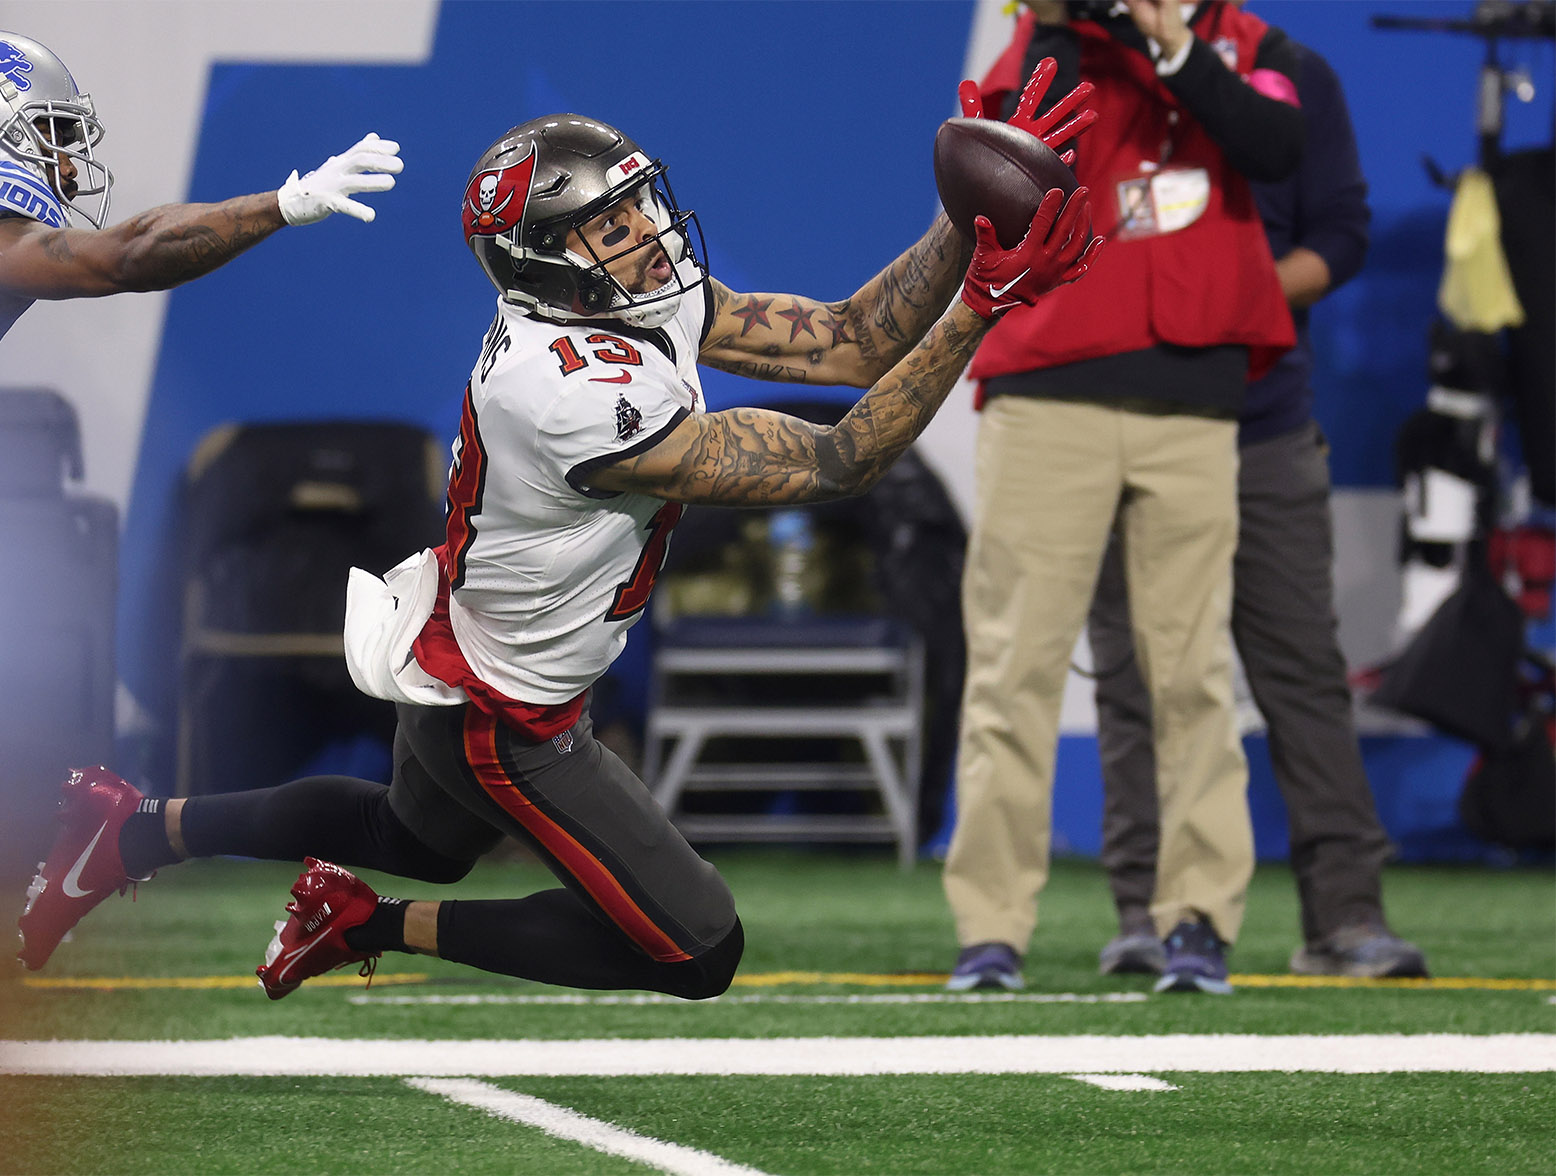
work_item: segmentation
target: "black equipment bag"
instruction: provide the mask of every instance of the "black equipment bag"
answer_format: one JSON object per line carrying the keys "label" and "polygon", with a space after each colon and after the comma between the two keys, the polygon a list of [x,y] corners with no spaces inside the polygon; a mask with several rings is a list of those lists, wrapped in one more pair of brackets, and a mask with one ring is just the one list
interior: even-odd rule
{"label": "black equipment bag", "polygon": [[1507,595],[1488,567],[1483,543],[1470,544],[1461,584],[1442,604],[1401,655],[1385,671],[1371,702],[1430,722],[1447,733],[1492,750],[1505,750],[1512,742],[1514,718],[1520,710],[1518,669],[1525,651],[1525,619],[1520,608]]}
{"label": "black equipment bag", "polygon": [[1516,849],[1548,850],[1556,847],[1556,756],[1552,744],[1552,725],[1549,719],[1535,716],[1520,724],[1521,730],[1508,750],[1485,753],[1471,770],[1459,799],[1459,814],[1467,829],[1484,840]]}
{"label": "black equipment bag", "polygon": [[0,650],[0,803],[5,804],[5,819],[0,821],[0,877],[17,879],[31,871],[50,845],[59,787],[68,768],[110,762],[114,751],[115,619],[118,569],[118,516],[114,504],[98,498],[65,494],[64,480],[81,476],[79,431],[73,408],[56,393],[38,390],[0,391]]}

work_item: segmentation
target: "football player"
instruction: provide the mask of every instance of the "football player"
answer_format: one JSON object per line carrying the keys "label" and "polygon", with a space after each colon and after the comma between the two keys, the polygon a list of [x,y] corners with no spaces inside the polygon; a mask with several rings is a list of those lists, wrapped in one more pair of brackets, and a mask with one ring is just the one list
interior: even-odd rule
{"label": "football player", "polygon": [[[499,296],[469,377],[449,481],[446,544],[409,560],[348,604],[347,657],[359,686],[399,704],[392,784],[322,776],[259,791],[154,800],[102,768],[74,774],[65,786],[64,830],[34,883],[21,922],[23,963],[41,968],[67,930],[105,895],[184,857],[230,854],[306,862],[258,976],[269,997],[283,998],[307,978],[353,962],[368,970],[384,950],[431,954],[493,972],[578,988],[645,989],[700,999],[725,991],[742,954],[743,932],[728,885],[687,843],[633,772],[593,737],[587,691],[615,658],[648,599],[673,529],[687,504],[762,506],[815,502],[866,491],[926,427],[995,317],[1083,274],[1099,245],[1088,245],[1088,194],[1047,194],[1020,245],[1004,250],[986,220],[969,243],[941,215],[925,236],[851,297],[834,303],[781,294],[736,294],[708,274],[694,214],[677,206],[662,164],[611,125],[566,113],[514,126],[478,159],[463,196],[463,233]],[[416,901],[380,896],[336,861],[439,884],[458,880],[506,834],[530,846],[562,884],[519,899]],[[704,412],[698,363],[772,380],[854,385],[869,389],[835,427],[760,409]]]}
{"label": "football player", "polygon": [[[152,209],[105,229],[113,175],[94,153],[105,132],[89,95],[81,93],[61,59],[34,39],[0,30],[0,338],[35,300],[104,296],[124,292],[168,289],[209,272],[284,226],[314,223],[337,211],[370,222],[375,210],[351,198],[358,193],[388,191],[402,168],[398,144],[371,134],[300,179],[295,171],[279,190],[237,197],[215,204],[171,204]],[[69,214],[74,213],[98,231],[71,228]]]}

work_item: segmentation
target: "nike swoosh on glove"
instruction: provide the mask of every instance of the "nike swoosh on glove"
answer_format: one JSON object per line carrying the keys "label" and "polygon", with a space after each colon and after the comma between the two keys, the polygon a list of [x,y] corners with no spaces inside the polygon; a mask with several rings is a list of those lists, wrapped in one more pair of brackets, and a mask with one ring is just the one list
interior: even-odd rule
{"label": "nike swoosh on glove", "polygon": [[1056,286],[1077,280],[1084,275],[1099,253],[1106,239],[1097,235],[1087,242],[1092,217],[1088,189],[1080,186],[1066,199],[1061,191],[1053,188],[1045,194],[1022,241],[1011,250],[1002,248],[991,222],[981,214],[975,220],[976,243],[961,295],[964,302],[984,319],[992,319],[1019,305],[1030,305]]}
{"label": "nike swoosh on glove", "polygon": [[342,154],[331,157],[316,169],[299,178],[295,170],[277,192],[280,210],[288,225],[303,225],[315,223],[339,211],[364,222],[371,222],[376,214],[374,208],[350,198],[358,193],[387,191],[395,185],[394,176],[403,170],[404,163],[398,156],[400,144],[371,133]]}

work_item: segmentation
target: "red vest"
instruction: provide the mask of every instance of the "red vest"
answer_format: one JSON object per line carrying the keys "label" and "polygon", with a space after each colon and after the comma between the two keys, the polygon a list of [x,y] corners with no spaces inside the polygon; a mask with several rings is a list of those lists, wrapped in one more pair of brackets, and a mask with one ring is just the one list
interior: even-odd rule
{"label": "red vest", "polygon": [[[1161,342],[1190,347],[1241,345],[1249,348],[1249,379],[1258,379],[1295,340],[1292,319],[1280,287],[1262,224],[1247,181],[1228,164],[1218,146],[1162,83],[1148,57],[1113,40],[1096,23],[1078,22],[1082,76],[1097,86],[1091,102],[1100,119],[1079,141],[1076,175],[1091,191],[1095,232],[1110,235],[1118,219],[1117,181],[1138,174],[1141,161],[1159,161],[1165,141],[1172,141],[1168,166],[1206,168],[1211,178],[1209,204],[1196,222],[1175,232],[1133,240],[1110,239],[1087,275],[1044,296],[1035,306],[1010,310],[980,345],[969,374],[979,380],[1148,348]],[[1194,25],[1195,34],[1226,56],[1235,49],[1235,71],[1247,78],[1267,24],[1229,3],[1207,5]],[[1030,12],[1019,20],[1013,41],[982,83],[987,110],[998,111],[1001,96],[1022,85],[1021,67],[1036,24]]]}

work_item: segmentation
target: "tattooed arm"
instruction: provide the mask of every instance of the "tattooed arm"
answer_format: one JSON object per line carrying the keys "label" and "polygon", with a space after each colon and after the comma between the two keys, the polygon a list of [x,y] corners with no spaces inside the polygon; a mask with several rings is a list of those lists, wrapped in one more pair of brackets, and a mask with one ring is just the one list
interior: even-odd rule
{"label": "tattooed arm", "polygon": [[745,376],[778,381],[870,387],[903,358],[937,320],[962,281],[971,257],[971,246],[941,214],[924,237],[847,300],[829,303],[789,294],[737,294],[711,278],[715,314],[699,357],[701,362]]}
{"label": "tattooed arm", "polygon": [[908,354],[894,365],[836,426],[827,427],[768,410],[745,408],[688,416],[670,435],[648,452],[604,468],[590,477],[590,484],[601,489],[637,492],[686,503],[762,506],[819,501],[859,494],[870,488],[925,428],[954,385],[991,323],[958,298]]}
{"label": "tattooed arm", "polygon": [[[277,190],[209,204],[170,204],[154,208],[111,228],[95,231],[47,227],[39,222],[10,218],[0,220],[0,291],[25,299],[64,299],[167,289],[207,274],[286,225],[310,225],[338,212],[366,222],[374,219],[374,208],[352,198],[361,193],[389,191],[403,167],[397,142],[371,134],[301,177],[295,171]],[[62,163],[61,175],[73,175]]]}
{"label": "tattooed arm", "polygon": [[210,272],[285,225],[275,192],[233,198],[218,204],[174,204],[153,208],[107,230],[54,229],[35,221],[12,218],[0,220],[0,291],[37,300],[103,296],[123,292],[167,289]]}
{"label": "tattooed arm", "polygon": [[1014,306],[1031,304],[1058,285],[1081,278],[1103,245],[1103,238],[1090,236],[1090,196],[1083,186],[1067,197],[1057,188],[1045,194],[1022,241],[1012,248],[1002,247],[988,219],[975,219],[976,243],[962,285],[962,293],[923,336],[858,401],[836,426],[826,427],[769,410],[743,409],[688,416],[659,444],[589,475],[590,484],[603,490],[630,491],[681,502],[757,506],[812,502],[866,492],[926,428],[995,319]]}

